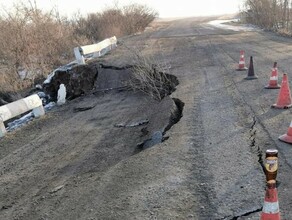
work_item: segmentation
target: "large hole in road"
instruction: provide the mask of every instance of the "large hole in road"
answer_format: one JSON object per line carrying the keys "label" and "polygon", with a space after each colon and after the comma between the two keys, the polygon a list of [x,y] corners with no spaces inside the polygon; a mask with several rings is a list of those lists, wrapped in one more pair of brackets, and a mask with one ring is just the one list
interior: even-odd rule
{"label": "large hole in road", "polygon": [[172,111],[169,120],[169,122],[165,128],[161,130],[159,130],[153,133],[153,135],[149,138],[138,144],[135,153],[138,153],[144,150],[154,146],[157,144],[161,143],[169,138],[169,136],[165,136],[167,131],[171,129],[172,126],[179,122],[183,115],[183,112],[184,104],[181,100],[176,98],[172,98],[173,102],[174,102],[175,106]]}
{"label": "large hole in road", "polygon": [[[57,92],[61,83],[65,85],[68,99],[73,99],[82,95],[92,93],[94,94],[110,92],[136,91],[141,92],[151,97],[159,103],[163,102],[166,97],[170,100],[170,96],[176,89],[176,87],[179,83],[177,77],[164,71],[164,69],[158,65],[153,64],[141,65],[127,65],[119,67],[101,63],[93,63],[87,65],[72,67],[69,69],[60,69],[54,72],[54,74],[50,80],[50,82],[44,85],[45,91],[53,101],[57,99]],[[166,132],[175,124],[179,122],[183,114],[184,103],[177,98],[171,98],[173,103],[169,112],[164,114],[169,114],[169,120],[166,124],[151,131],[150,135],[145,136],[145,140],[137,144],[136,153],[162,142],[168,138],[165,136]]]}
{"label": "large hole in road", "polygon": [[165,129],[164,133],[170,129],[171,129],[171,128],[174,124],[178,123],[183,116],[183,109],[185,104],[180,99],[176,98],[172,98],[175,104],[176,108],[175,110],[172,114],[170,118],[169,124],[168,125]]}

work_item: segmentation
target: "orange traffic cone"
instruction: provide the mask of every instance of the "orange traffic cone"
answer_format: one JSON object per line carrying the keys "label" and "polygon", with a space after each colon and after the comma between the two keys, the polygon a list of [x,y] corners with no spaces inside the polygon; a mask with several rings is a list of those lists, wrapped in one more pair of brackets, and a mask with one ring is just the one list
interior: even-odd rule
{"label": "orange traffic cone", "polygon": [[286,109],[291,107],[292,105],[291,99],[291,95],[289,85],[288,78],[286,73],[283,74],[282,82],[278,97],[277,102],[277,103],[272,105],[273,108]]}
{"label": "orange traffic cone", "polygon": [[278,77],[277,62],[274,62],[274,64],[271,75],[269,83],[267,86],[264,87],[267,89],[279,89],[280,87],[280,85],[278,85]]}
{"label": "orange traffic cone", "polygon": [[240,58],[239,62],[238,67],[236,70],[240,71],[247,70],[246,66],[245,68],[245,63],[244,52],[242,49],[240,52]]}
{"label": "orange traffic cone", "polygon": [[290,124],[290,125],[286,134],[280,136],[279,139],[280,140],[284,142],[292,144],[292,120]]}
{"label": "orange traffic cone", "polygon": [[264,203],[261,215],[260,220],[281,220],[280,215],[278,199],[278,195],[276,186],[276,182],[275,180],[271,180],[267,182],[267,187],[265,196]]}
{"label": "orange traffic cone", "polygon": [[250,62],[248,70],[248,74],[247,77],[246,77],[243,79],[250,80],[256,79],[258,78],[254,73],[253,59],[252,55],[250,58]]}

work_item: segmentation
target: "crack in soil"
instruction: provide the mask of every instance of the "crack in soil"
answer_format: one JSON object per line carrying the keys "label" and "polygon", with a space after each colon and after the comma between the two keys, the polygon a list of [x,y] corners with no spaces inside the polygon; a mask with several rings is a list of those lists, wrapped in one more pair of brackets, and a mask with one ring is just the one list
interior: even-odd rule
{"label": "crack in soil", "polygon": [[233,216],[225,216],[221,218],[215,219],[218,220],[237,220],[242,217],[246,217],[252,214],[256,213],[261,212],[263,207],[260,207],[260,208],[253,210],[250,211],[240,215],[232,217]]}
{"label": "crack in soil", "polygon": [[133,65],[126,65],[121,67],[110,65],[105,64],[101,63],[99,63],[99,67],[103,69],[107,69],[118,70],[124,70],[128,69],[133,68]]}
{"label": "crack in soil", "polygon": [[135,153],[136,154],[148,148],[155,146],[155,145],[163,142],[169,138],[168,136],[164,136],[168,130],[170,130],[172,126],[178,123],[183,116],[183,109],[185,104],[180,99],[176,98],[172,98],[172,99],[174,102],[176,107],[174,111],[171,114],[168,125],[162,130],[164,131],[157,131],[148,139],[137,145],[137,149]]}
{"label": "crack in soil", "polygon": [[245,217],[255,213],[257,213],[261,211],[262,211],[262,207],[259,208],[255,210],[250,211],[243,214],[242,215],[233,217],[231,220],[236,220],[241,217]]}
{"label": "crack in soil", "polygon": [[264,173],[265,173],[265,169],[263,159],[263,152],[259,145],[257,145],[256,140],[256,133],[257,131],[255,126],[257,121],[255,115],[253,118],[253,122],[251,127],[249,131],[249,135],[250,135],[249,139],[251,140],[250,145],[252,153],[256,154],[256,155],[258,158],[258,162],[261,166]]}
{"label": "crack in soil", "polygon": [[183,116],[183,110],[185,103],[180,100],[181,99],[176,98],[172,98],[172,99],[174,102],[176,106],[176,107],[175,111],[172,112],[169,123],[164,130],[163,133],[164,134],[169,130],[170,130],[172,126],[180,121],[180,120]]}

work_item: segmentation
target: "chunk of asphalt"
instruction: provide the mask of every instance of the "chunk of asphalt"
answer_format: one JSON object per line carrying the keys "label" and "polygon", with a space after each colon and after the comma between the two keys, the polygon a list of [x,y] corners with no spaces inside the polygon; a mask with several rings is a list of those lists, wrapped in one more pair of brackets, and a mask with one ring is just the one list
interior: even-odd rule
{"label": "chunk of asphalt", "polygon": [[163,133],[161,131],[157,131],[152,135],[151,139],[146,140],[143,145],[143,149],[146,149],[151,147],[162,142],[163,140]]}

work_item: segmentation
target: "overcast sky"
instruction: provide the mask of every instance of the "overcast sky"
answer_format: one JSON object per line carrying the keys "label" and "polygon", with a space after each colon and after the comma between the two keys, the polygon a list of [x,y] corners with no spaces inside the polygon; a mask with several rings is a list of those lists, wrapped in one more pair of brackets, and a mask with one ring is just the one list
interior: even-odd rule
{"label": "overcast sky", "polygon": [[[106,7],[114,5],[114,2],[118,2],[120,6],[128,4],[133,3],[145,4],[157,10],[159,14],[159,17],[177,17],[196,16],[209,15],[228,14],[238,12],[239,6],[244,0],[177,0],[179,1],[171,0],[117,0],[119,1],[111,0],[35,0],[37,4],[38,8],[45,10],[53,9],[52,7],[56,6],[61,14],[69,16],[79,11],[83,14],[100,11],[106,8]],[[0,5],[5,7],[6,9],[11,7],[13,3],[20,0],[0,0]],[[21,0],[25,2],[29,0]]]}

